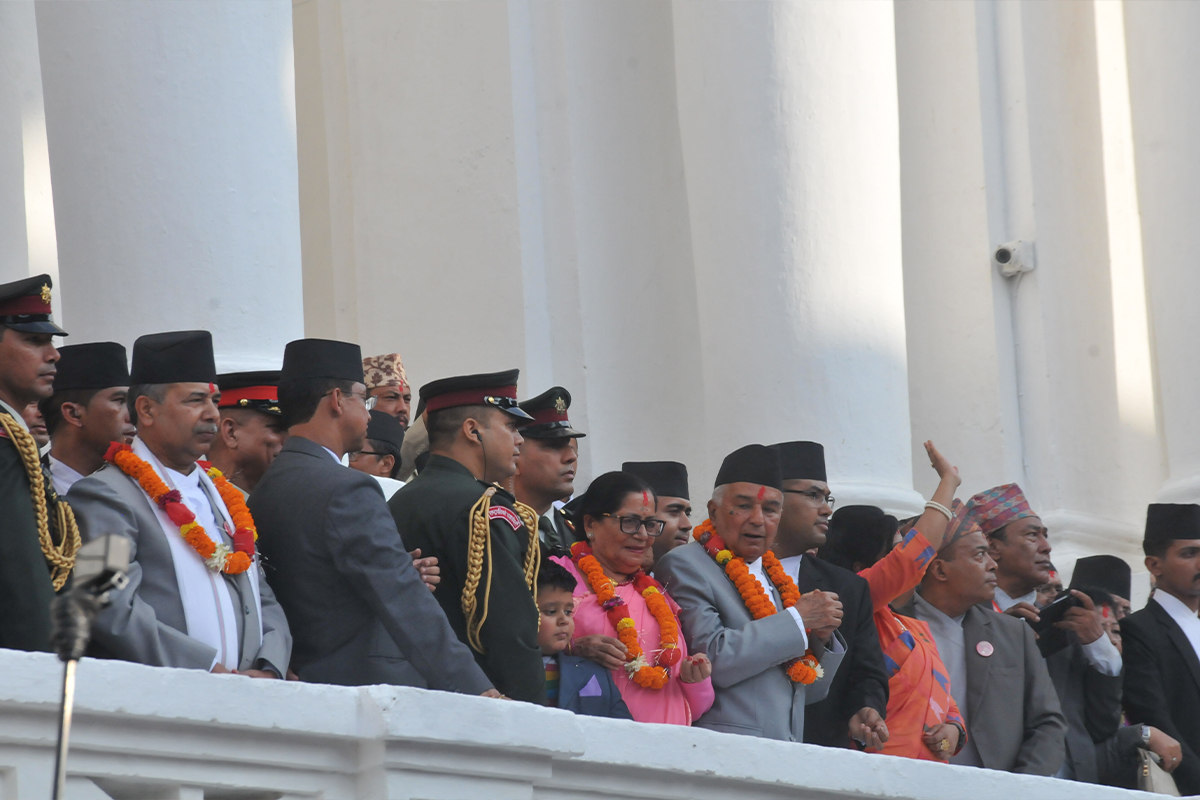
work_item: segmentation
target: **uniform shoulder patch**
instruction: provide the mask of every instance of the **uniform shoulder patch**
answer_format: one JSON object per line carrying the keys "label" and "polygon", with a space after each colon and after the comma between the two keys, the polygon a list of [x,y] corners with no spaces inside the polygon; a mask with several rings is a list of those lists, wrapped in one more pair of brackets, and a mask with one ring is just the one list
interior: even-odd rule
{"label": "uniform shoulder patch", "polygon": [[501,519],[509,523],[514,530],[520,528],[522,524],[520,518],[514,510],[502,505],[490,505],[488,515],[490,520]]}

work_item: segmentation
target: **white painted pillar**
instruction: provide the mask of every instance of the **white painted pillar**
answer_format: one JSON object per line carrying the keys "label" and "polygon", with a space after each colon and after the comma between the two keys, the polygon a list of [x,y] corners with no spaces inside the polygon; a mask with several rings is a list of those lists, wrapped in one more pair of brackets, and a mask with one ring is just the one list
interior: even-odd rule
{"label": "white painted pillar", "polygon": [[920,505],[912,483],[901,247],[900,187],[893,5],[873,2],[731,3],[684,0],[674,5],[678,99],[689,204],[703,364],[708,480],[723,454],[752,440],[811,439],[825,443],[831,486],[840,503],[869,502],[909,514]]}
{"label": "white painted pillar", "polygon": [[[38,54],[37,27],[34,0],[14,0],[0,3],[0,282],[16,280],[32,274],[47,273],[57,279],[58,265],[42,92],[41,71]],[[56,312],[61,310],[57,293],[54,302]]]}
{"label": "white painted pillar", "polygon": [[1200,145],[1193,134],[1200,124],[1200,89],[1194,77],[1200,73],[1200,52],[1194,43],[1200,32],[1200,5],[1142,0],[1123,4],[1129,67],[1129,80],[1144,259],[1154,333],[1156,368],[1167,473],[1157,499],[1166,502],[1200,502],[1200,416],[1196,410],[1200,391],[1200,364],[1195,357],[1195,343],[1200,340],[1200,317],[1195,306],[1200,294],[1200,272],[1196,266],[1196,221],[1200,213]]}
{"label": "white painted pillar", "polygon": [[73,341],[112,339],[130,345],[139,334],[165,330],[207,328],[213,330],[219,369],[267,368],[280,362],[285,342],[303,335],[303,320],[290,1],[286,0],[187,2],[116,1],[99,3],[69,1],[37,4],[37,20],[58,237],[62,295]]}

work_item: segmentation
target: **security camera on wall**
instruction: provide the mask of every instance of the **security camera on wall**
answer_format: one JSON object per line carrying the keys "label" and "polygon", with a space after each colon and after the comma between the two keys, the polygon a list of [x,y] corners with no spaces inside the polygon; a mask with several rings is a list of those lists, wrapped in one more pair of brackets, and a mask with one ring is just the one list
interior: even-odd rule
{"label": "security camera on wall", "polygon": [[997,246],[992,255],[993,263],[1005,277],[1014,277],[1020,273],[1032,271],[1036,266],[1034,246],[1032,242],[1021,240],[1014,240]]}

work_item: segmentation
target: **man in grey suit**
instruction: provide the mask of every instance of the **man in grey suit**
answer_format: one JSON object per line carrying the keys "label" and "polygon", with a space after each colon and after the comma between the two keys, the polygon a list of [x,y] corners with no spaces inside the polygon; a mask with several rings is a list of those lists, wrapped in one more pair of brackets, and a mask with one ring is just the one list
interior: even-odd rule
{"label": "man in grey suit", "polygon": [[296,640],[293,665],[301,680],[344,685],[397,684],[492,696],[500,696],[450,626],[443,611],[421,579],[401,539],[377,481],[370,475],[342,466],[341,455],[362,449],[370,417],[359,345],[307,338],[286,345],[278,399],[290,437],[250,496],[249,505],[258,524],[261,546],[282,606],[286,609]]}
{"label": "man in grey suit", "polygon": [[1066,724],[1055,690],[1031,628],[1022,620],[988,609],[996,588],[995,563],[989,554],[988,540],[977,526],[965,526],[948,539],[931,562],[911,604],[896,611],[926,621],[933,635],[940,655],[950,675],[950,691],[966,721],[968,741],[950,763],[1053,777],[1064,759]]}
{"label": "man in grey suit", "polygon": [[[100,613],[93,628],[93,645],[98,654],[150,665],[232,672],[259,678],[282,678],[287,674],[292,642],[287,622],[253,553],[253,532],[235,527],[235,516],[198,460],[206,455],[217,430],[219,394],[210,333],[204,330],[144,335],[134,345],[128,405],[140,431],[131,449],[109,448],[109,463],[91,476],[75,483],[68,494],[84,540],[111,533],[126,536],[133,542],[128,586],[112,593],[112,604]],[[157,504],[134,476],[140,468],[169,491]],[[200,529],[190,529],[191,541],[179,529],[190,515]]]}
{"label": "man in grey suit", "polygon": [[[708,503],[709,521],[697,528],[703,540],[672,549],[655,565],[655,574],[680,607],[680,624],[693,652],[706,654],[712,662],[712,679],[716,696],[713,706],[693,724],[715,730],[796,742],[803,740],[805,705],[823,699],[846,650],[835,629],[841,622],[841,604],[832,593],[814,592],[786,608],[781,589],[794,585],[786,575],[784,587],[773,583],[763,562],[779,564],[769,550],[782,514],[782,477],[778,450],[751,444],[727,456],[717,476],[713,497]],[[736,569],[745,568],[776,610],[756,620],[727,572],[708,550],[715,554],[727,550]],[[808,652],[818,659],[824,674],[808,685],[791,680],[786,669]]]}

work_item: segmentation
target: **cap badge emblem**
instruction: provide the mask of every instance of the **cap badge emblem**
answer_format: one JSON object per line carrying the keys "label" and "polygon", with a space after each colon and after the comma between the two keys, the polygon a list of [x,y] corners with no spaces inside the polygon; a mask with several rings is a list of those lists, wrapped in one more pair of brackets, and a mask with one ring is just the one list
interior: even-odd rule
{"label": "cap badge emblem", "polygon": [[41,288],[40,298],[43,304],[50,305],[52,297],[50,287],[48,284],[44,284]]}
{"label": "cap badge emblem", "polygon": [[566,405],[564,400],[561,396],[556,399],[555,404],[555,408],[558,413],[563,413],[567,410]]}

